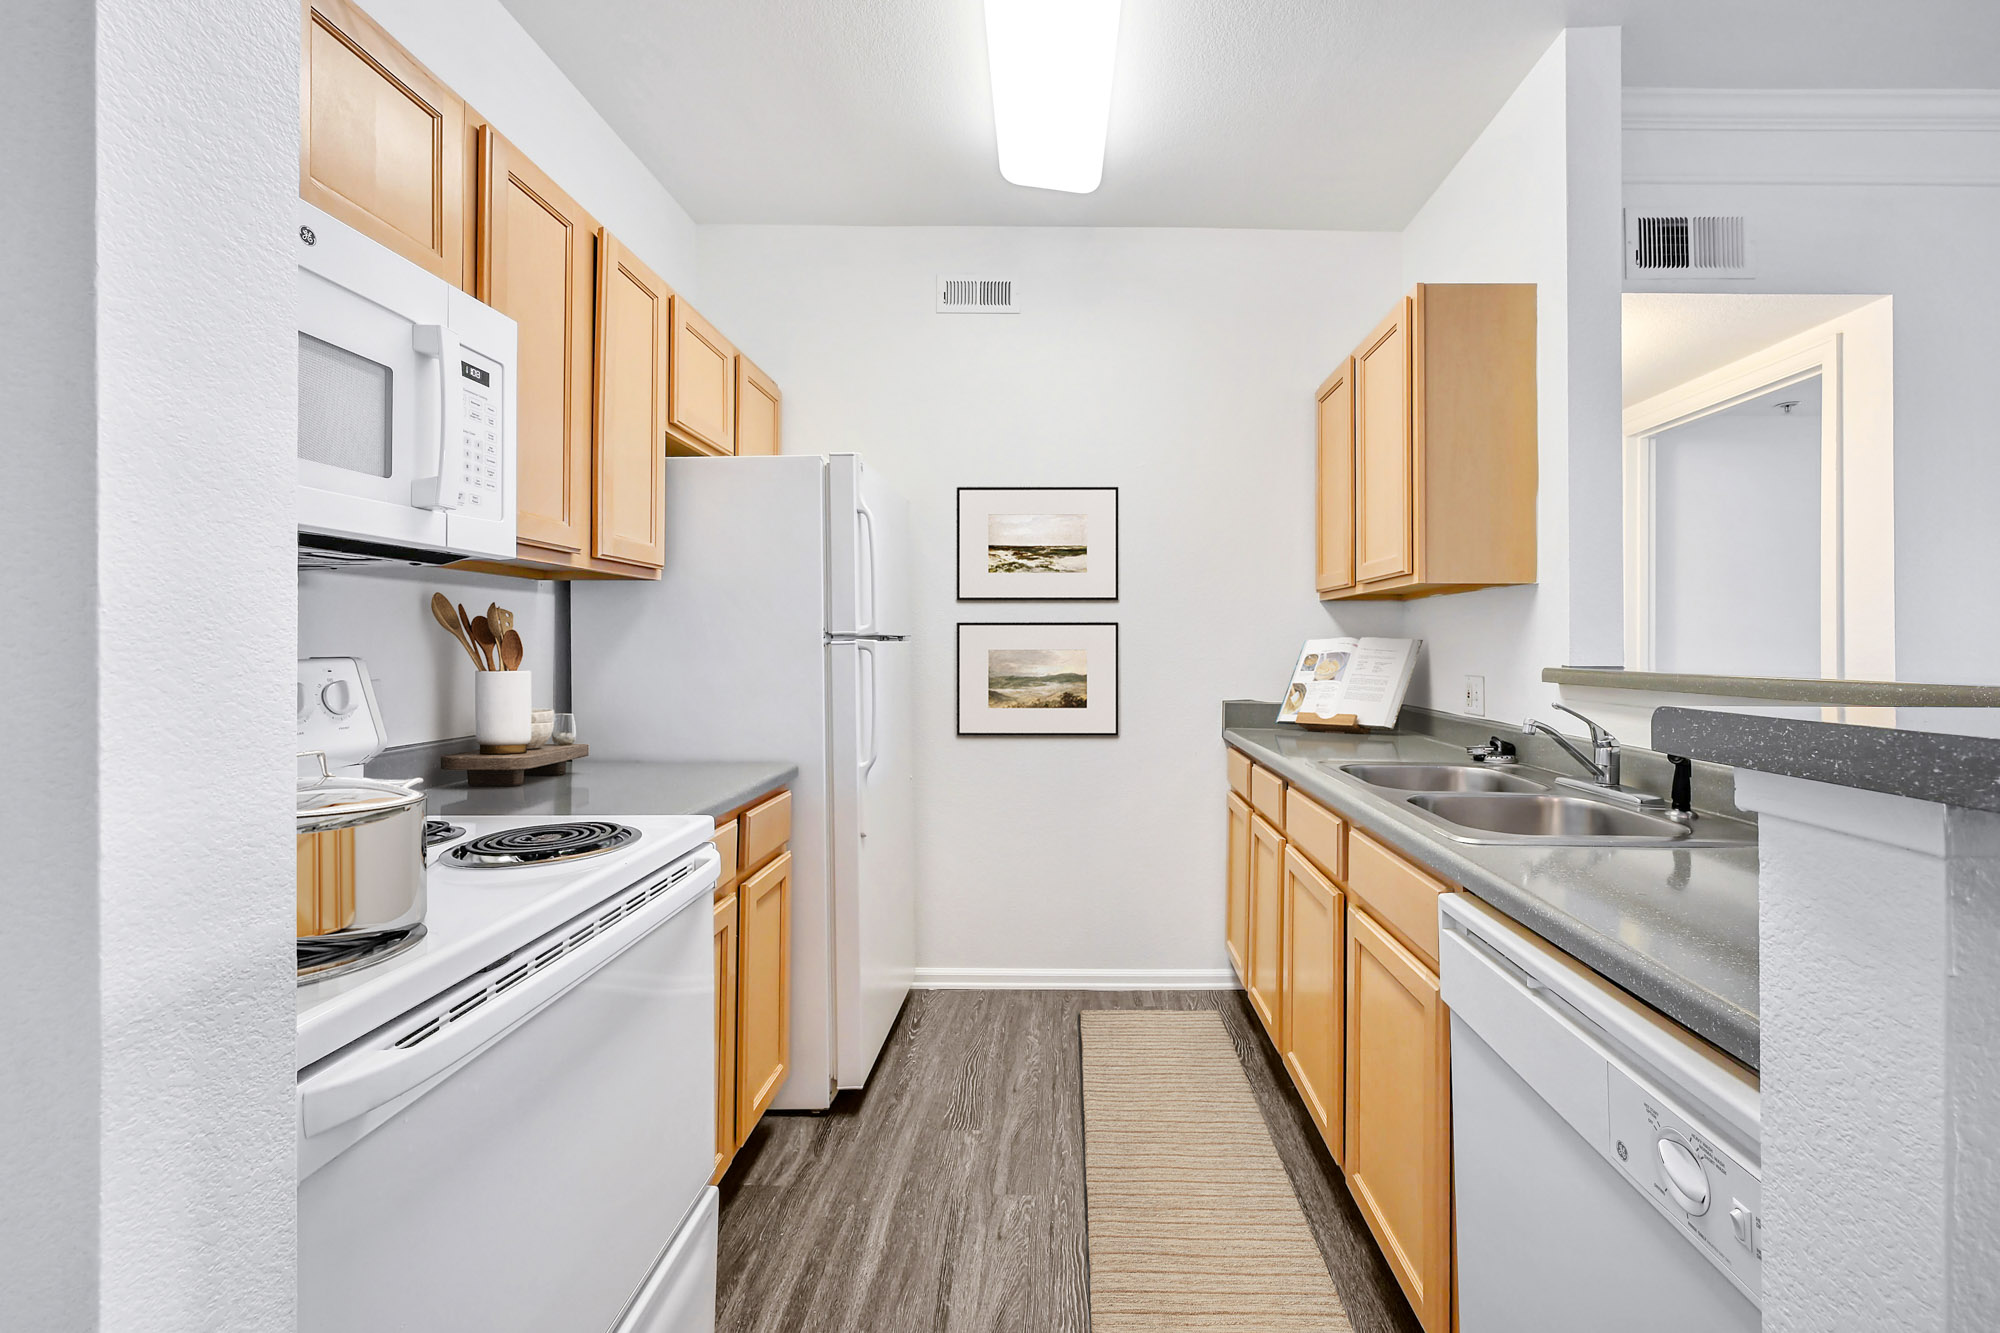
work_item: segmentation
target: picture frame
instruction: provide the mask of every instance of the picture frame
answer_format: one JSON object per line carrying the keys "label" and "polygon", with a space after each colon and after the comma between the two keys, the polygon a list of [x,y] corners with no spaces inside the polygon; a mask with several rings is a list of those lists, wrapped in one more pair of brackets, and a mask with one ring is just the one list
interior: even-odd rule
{"label": "picture frame", "polygon": [[1016,622],[960,622],[957,627],[956,667],[958,736],[1115,737],[1119,734],[1119,625],[1115,622],[1028,623]]}
{"label": "picture frame", "polygon": [[959,601],[1116,601],[1119,596],[1119,489],[1115,487],[959,487],[957,493],[957,595]]}

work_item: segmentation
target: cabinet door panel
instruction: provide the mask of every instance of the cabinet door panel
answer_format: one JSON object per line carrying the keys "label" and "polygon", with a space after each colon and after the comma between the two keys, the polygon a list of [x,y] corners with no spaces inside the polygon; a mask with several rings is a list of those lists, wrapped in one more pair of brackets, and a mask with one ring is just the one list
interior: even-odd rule
{"label": "cabinet door panel", "polygon": [[464,242],[468,183],[464,103],[358,9],[342,0],[308,0],[302,12],[300,196],[455,285],[470,287]]}
{"label": "cabinet door panel", "polygon": [[1287,848],[1285,866],[1283,1028],[1285,1066],[1336,1161],[1342,1160],[1344,1045],[1344,896],[1295,848]]}
{"label": "cabinet door panel", "polygon": [[1347,915],[1347,1035],[1345,1168],[1354,1197],[1421,1322],[1430,1333],[1444,1333],[1450,1327],[1451,1231],[1449,1026],[1436,975],[1363,911],[1350,905]]}
{"label": "cabinet door panel", "polygon": [[599,557],[655,567],[664,565],[664,438],[671,290],[607,231],[600,231],[597,315],[594,553]]}
{"label": "cabinet door panel", "polygon": [[1323,593],[1351,587],[1355,580],[1354,503],[1355,499],[1354,364],[1350,358],[1321,386],[1318,399],[1318,534],[1317,589]]}
{"label": "cabinet door panel", "polygon": [[774,381],[739,351],[737,358],[735,453],[739,456],[759,456],[776,455],[781,452],[782,394]]}
{"label": "cabinet door panel", "polygon": [[1227,796],[1228,820],[1228,848],[1226,922],[1226,940],[1229,957],[1240,984],[1249,984],[1251,843],[1249,806],[1232,792]]}
{"label": "cabinet door panel", "polygon": [[676,296],[673,305],[671,408],[667,427],[675,438],[699,453],[732,454],[735,450],[735,409],[736,349],[683,298]]}
{"label": "cabinet door panel", "polygon": [[520,352],[517,378],[518,472],[517,537],[522,544],[581,553],[590,539],[592,386],[597,224],[565,192],[489,126],[482,131],[481,192],[485,221],[478,296],[518,323]]}
{"label": "cabinet door panel", "polygon": [[716,1152],[711,1184],[720,1179],[730,1163],[739,1142],[736,1125],[736,1057],[738,961],[737,897],[734,893],[718,894],[714,907],[714,938],[716,1005]]}
{"label": "cabinet door panel", "polygon": [[1363,583],[1415,572],[1413,505],[1414,443],[1411,389],[1412,303],[1406,297],[1393,314],[1355,354],[1355,521],[1356,577]]}
{"label": "cabinet door panel", "polygon": [[792,855],[787,851],[761,871],[746,879],[739,890],[739,929],[737,1138],[745,1139],[775,1097],[789,1070],[789,934]]}
{"label": "cabinet door panel", "polygon": [[1260,815],[1253,812],[1250,819],[1251,848],[1249,981],[1246,992],[1275,1044],[1282,1049],[1283,885],[1284,842],[1281,835]]}

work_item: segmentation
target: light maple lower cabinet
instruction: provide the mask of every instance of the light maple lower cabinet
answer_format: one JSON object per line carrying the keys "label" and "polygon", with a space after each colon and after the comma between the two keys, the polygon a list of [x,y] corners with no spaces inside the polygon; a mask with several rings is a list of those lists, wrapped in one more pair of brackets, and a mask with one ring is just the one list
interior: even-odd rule
{"label": "light maple lower cabinet", "polygon": [[1452,1284],[1451,1125],[1448,1012],[1441,999],[1437,974],[1358,906],[1350,905],[1346,917],[1346,1067],[1344,1167],[1354,1198],[1417,1315],[1428,1333],[1444,1333],[1451,1328]]}
{"label": "light maple lower cabinet", "polygon": [[748,1134],[774,1099],[789,1070],[789,951],[792,857],[787,850],[761,870],[745,877],[738,893],[739,964],[737,1121],[739,1141]]}
{"label": "light maple lower cabinet", "polygon": [[1345,898],[1341,891],[1295,848],[1288,848],[1285,856],[1283,926],[1284,937],[1282,1051],[1284,1064],[1336,1162],[1344,1158],[1343,1132],[1345,921]]}
{"label": "light maple lower cabinet", "polygon": [[1246,802],[1233,792],[1227,795],[1228,812],[1226,926],[1226,948],[1239,984],[1247,985],[1249,981],[1251,845],[1250,827],[1251,813]]}
{"label": "light maple lower cabinet", "polygon": [[455,285],[471,290],[465,241],[472,173],[466,154],[466,108],[462,100],[348,0],[307,0],[302,7],[300,170],[300,197]]}
{"label": "light maple lower cabinet", "polygon": [[1252,1005],[1274,1041],[1282,1047],[1283,921],[1283,873],[1285,848],[1282,836],[1261,814],[1250,813],[1249,978],[1245,989]]}
{"label": "light maple lower cabinet", "polygon": [[716,1004],[715,1038],[716,1042],[716,1151],[710,1184],[720,1180],[733,1158],[740,1140],[737,1133],[735,1091],[738,967],[738,900],[733,884],[727,893],[718,885],[713,909]]}

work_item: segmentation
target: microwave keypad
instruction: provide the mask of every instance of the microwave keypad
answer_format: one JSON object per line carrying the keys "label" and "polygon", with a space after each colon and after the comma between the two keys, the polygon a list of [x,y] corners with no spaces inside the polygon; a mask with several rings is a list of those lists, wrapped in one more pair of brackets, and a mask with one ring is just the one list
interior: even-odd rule
{"label": "microwave keypad", "polygon": [[467,385],[463,387],[464,431],[460,474],[457,480],[459,510],[475,512],[497,511],[501,501],[501,424],[498,409],[492,399]]}

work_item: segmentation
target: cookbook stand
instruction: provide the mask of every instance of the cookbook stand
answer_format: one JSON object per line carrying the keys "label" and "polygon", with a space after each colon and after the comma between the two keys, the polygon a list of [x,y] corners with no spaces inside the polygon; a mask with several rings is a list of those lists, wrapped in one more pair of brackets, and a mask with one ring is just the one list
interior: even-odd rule
{"label": "cookbook stand", "polygon": [[1370,729],[1360,724],[1355,713],[1340,714],[1330,717],[1304,711],[1300,711],[1294,718],[1296,724],[1307,729],[1340,731],[1360,733]]}

